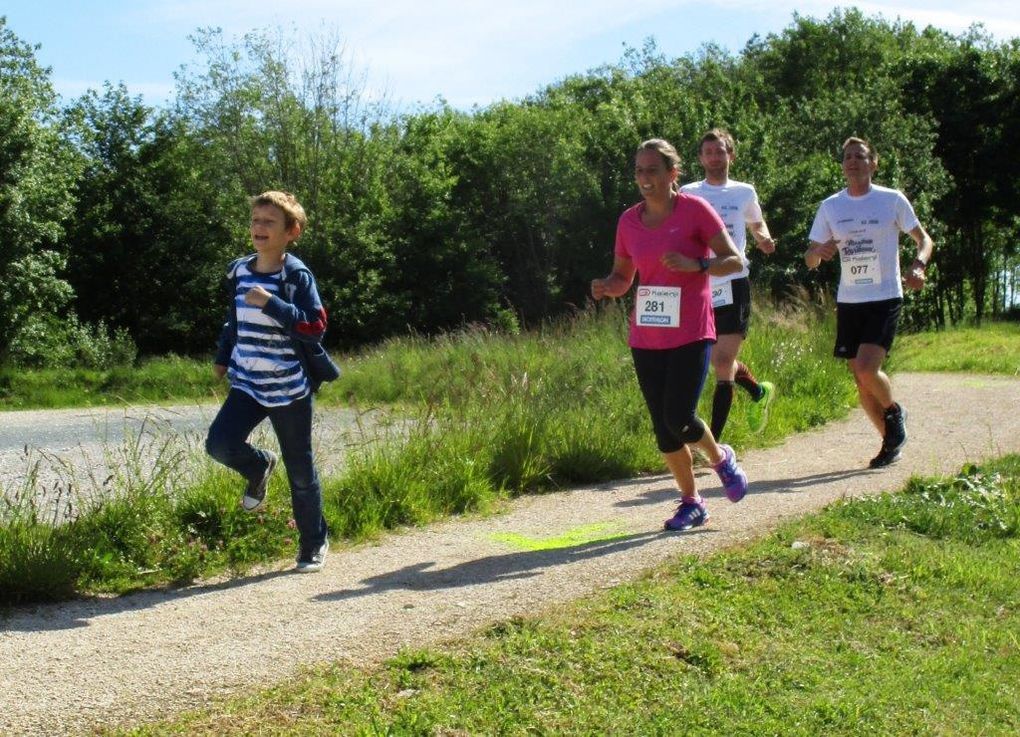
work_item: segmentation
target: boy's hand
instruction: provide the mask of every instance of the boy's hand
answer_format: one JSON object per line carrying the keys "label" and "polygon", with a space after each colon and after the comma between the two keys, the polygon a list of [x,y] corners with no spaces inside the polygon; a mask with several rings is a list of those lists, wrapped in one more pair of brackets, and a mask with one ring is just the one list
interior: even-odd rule
{"label": "boy's hand", "polygon": [[272,295],[262,287],[257,285],[248,290],[245,294],[244,299],[246,304],[261,308],[265,306]]}
{"label": "boy's hand", "polygon": [[217,379],[222,379],[226,375],[227,371],[227,367],[219,364],[214,364],[214,373]]}

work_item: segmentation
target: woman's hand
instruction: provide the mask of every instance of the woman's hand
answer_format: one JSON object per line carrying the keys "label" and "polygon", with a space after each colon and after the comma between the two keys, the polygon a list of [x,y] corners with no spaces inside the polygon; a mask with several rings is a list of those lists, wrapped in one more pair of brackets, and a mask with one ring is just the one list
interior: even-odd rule
{"label": "woman's hand", "polygon": [[702,270],[701,265],[698,259],[690,257],[674,252],[667,252],[661,258],[661,262],[664,266],[672,271],[681,272],[698,272]]}

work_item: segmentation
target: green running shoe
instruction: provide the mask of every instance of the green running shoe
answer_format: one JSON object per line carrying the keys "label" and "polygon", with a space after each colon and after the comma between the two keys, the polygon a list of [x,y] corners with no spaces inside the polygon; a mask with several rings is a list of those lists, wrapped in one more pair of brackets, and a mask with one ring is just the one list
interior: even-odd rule
{"label": "green running shoe", "polygon": [[763,381],[759,383],[762,393],[758,400],[749,405],[747,415],[749,428],[752,432],[757,433],[761,432],[767,424],[771,404],[775,395],[775,385],[771,382]]}

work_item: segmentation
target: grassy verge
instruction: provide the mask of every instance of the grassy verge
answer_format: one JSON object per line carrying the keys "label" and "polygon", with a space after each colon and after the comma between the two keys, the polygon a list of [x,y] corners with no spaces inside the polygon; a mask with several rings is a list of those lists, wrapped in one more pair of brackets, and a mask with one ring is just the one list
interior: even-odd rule
{"label": "grassy verge", "polygon": [[903,492],[833,505],[823,512],[786,525],[767,539],[702,560],[687,557],[655,570],[645,578],[538,617],[505,621],[451,650],[407,650],[378,668],[324,667],[299,680],[172,721],[131,731],[133,735],[491,734],[796,735],[1015,735],[1020,727],[1020,617],[1016,585],[1020,572],[1020,456],[1011,456],[980,468],[967,467],[955,478],[912,480]]}
{"label": "grassy verge", "polygon": [[1020,322],[987,322],[981,327],[952,328],[942,331],[904,335],[897,337],[888,364],[891,371],[931,371],[935,372],[952,371],[1010,375],[1020,377]]}
{"label": "grassy verge", "polygon": [[214,379],[209,360],[169,356],[143,360],[139,365],[118,367],[106,370],[60,369],[32,370],[7,367],[0,368],[0,410],[42,409],[133,404],[204,401],[222,397],[223,384]]}
{"label": "grassy verge", "polygon": [[[419,403],[460,397],[491,380],[493,373],[505,375],[526,366],[531,375],[544,375],[562,365],[561,355],[573,351],[570,343],[542,356],[551,342],[572,332],[562,320],[543,330],[518,337],[499,337],[484,331],[458,333],[433,340],[422,338],[397,338],[359,354],[342,358],[345,374],[341,380],[324,388],[320,400],[326,404],[345,404],[353,399],[363,403]],[[224,383],[213,379],[208,359],[169,356],[146,359],[134,367],[121,367],[104,371],[68,370],[30,370],[0,367],[0,410],[116,405],[127,403],[219,401],[224,393]],[[898,336],[887,367],[892,371],[963,371],[1020,376],[1020,324],[988,322],[980,328],[951,328],[943,331]],[[756,311],[755,325],[740,357],[753,367],[775,366],[781,370],[791,365],[788,353],[804,350],[803,340],[783,340],[790,318],[805,317],[811,325],[819,318],[805,310],[778,312],[765,306]],[[832,347],[821,340],[814,358],[828,362],[835,371],[839,365],[828,359]],[[602,346],[603,350],[621,353],[623,334],[611,335],[614,346]],[[766,378],[788,383],[791,378],[766,372]],[[596,362],[583,368],[586,373],[607,367]]]}
{"label": "grassy verge", "polygon": [[[401,402],[405,412],[399,431],[372,437],[348,452],[344,472],[323,482],[326,517],[336,537],[360,538],[397,525],[423,523],[440,516],[484,509],[507,496],[663,470],[624,340],[625,314],[615,309],[581,315],[531,334],[513,337],[474,331],[430,341],[410,339],[392,342],[350,364],[343,385],[326,390],[360,401]],[[85,591],[121,592],[144,586],[186,581],[225,569],[241,571],[255,562],[277,559],[288,549],[289,500],[282,473],[274,479],[265,513],[245,516],[236,504],[241,481],[202,458],[201,448],[162,450],[154,470],[146,474],[139,459],[130,456],[111,480],[69,475],[60,482],[79,511],[72,522],[54,527],[35,502],[38,489],[32,473],[27,473],[24,487],[0,499],[0,604],[59,599]],[[735,404],[725,439],[738,447],[777,442],[788,434],[844,415],[855,400],[852,382],[844,368],[827,356],[833,324],[808,309],[763,315],[744,356],[782,389],[767,430],[751,436],[744,414],[750,402],[742,395]],[[706,393],[702,410],[707,415],[711,392]]]}

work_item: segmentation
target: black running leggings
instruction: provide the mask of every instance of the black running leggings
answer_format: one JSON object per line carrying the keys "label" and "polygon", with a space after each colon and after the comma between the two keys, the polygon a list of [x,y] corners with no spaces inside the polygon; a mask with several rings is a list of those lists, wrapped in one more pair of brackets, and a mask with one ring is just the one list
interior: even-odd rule
{"label": "black running leggings", "polygon": [[707,376],[711,343],[706,340],[670,349],[659,350],[631,348],[639,385],[650,413],[658,448],[663,453],[671,453],[681,449],[685,444],[698,442],[705,433],[705,425],[696,415],[697,405]]}

